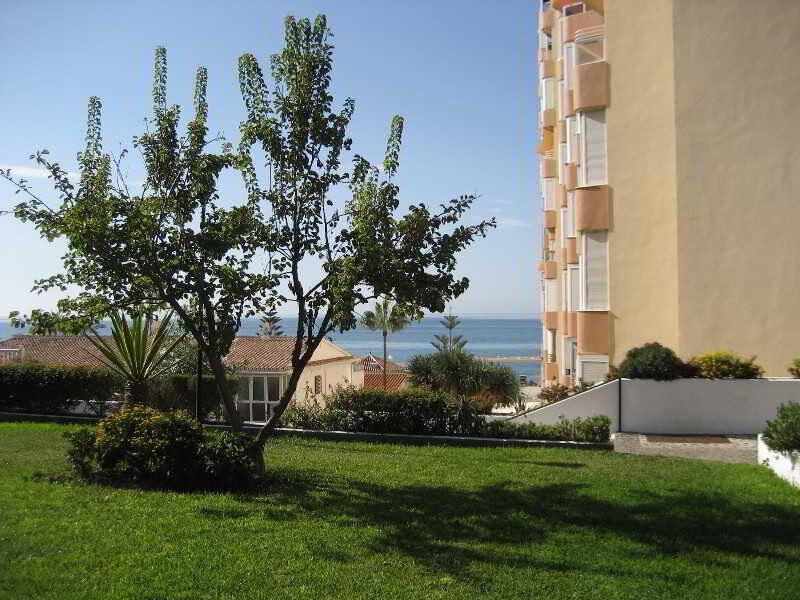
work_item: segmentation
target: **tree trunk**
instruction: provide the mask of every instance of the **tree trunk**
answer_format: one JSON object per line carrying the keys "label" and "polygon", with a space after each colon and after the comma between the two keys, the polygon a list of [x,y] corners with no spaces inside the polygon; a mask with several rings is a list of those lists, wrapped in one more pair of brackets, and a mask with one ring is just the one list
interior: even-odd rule
{"label": "tree trunk", "polygon": [[128,381],[125,385],[125,393],[123,399],[123,406],[137,405],[141,406],[146,404],[149,394],[148,382],[138,382]]}
{"label": "tree trunk", "polygon": [[227,384],[227,375],[223,364],[221,358],[216,356],[212,356],[206,351],[206,356],[215,379],[216,385],[232,428],[235,431],[241,431],[242,427],[242,420],[236,408],[234,397]]}
{"label": "tree trunk", "polygon": [[383,331],[383,389],[385,393],[387,390],[387,341],[388,333],[385,328]]}

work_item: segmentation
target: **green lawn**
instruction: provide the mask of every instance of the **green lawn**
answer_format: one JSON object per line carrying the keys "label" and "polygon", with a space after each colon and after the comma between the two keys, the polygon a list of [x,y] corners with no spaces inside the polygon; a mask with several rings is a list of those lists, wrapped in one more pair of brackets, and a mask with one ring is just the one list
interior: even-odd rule
{"label": "green lawn", "polygon": [[573,598],[797,598],[800,593],[800,493],[759,467],[564,449],[418,447],[280,439],[268,448],[272,484],[268,492],[245,496],[162,493],[49,482],[36,474],[64,471],[62,425],[0,423],[0,598],[116,599],[197,598]]}

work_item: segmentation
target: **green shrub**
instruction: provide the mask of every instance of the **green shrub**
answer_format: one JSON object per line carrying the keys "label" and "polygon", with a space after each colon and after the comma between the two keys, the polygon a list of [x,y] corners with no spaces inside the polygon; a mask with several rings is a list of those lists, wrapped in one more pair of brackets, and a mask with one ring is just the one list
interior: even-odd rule
{"label": "green shrub", "polygon": [[204,466],[206,487],[223,490],[240,490],[250,487],[254,481],[253,475],[257,472],[255,457],[259,449],[254,439],[244,432],[224,431],[217,432],[207,431],[201,450]]}
{"label": "green shrub", "polygon": [[624,378],[638,379],[671,380],[692,375],[691,368],[686,365],[671,349],[667,348],[656,342],[652,342],[628,351],[618,370],[618,376]]}
{"label": "green shrub", "polygon": [[776,418],[767,422],[767,425],[764,431],[765,441],[769,448],[775,451],[782,452],[800,451],[800,403],[793,402],[789,402],[780,405],[778,409]]}
{"label": "green shrub", "polygon": [[787,369],[790,375],[794,378],[800,378],[800,359],[794,359],[791,364]]}
{"label": "green shrub", "polygon": [[710,379],[749,379],[760,378],[764,372],[763,368],[755,363],[755,357],[744,359],[732,352],[726,351],[718,351],[705,354],[691,359],[690,363],[695,369],[698,377]]}
{"label": "green shrub", "polygon": [[30,363],[31,364],[5,365],[0,366],[0,409],[13,410],[21,410],[45,413],[64,413],[75,407],[81,400],[91,404],[102,404],[110,400],[121,384],[117,377],[108,370],[82,367],[53,366]]}
{"label": "green shrub", "polygon": [[88,480],[166,489],[186,490],[203,489],[221,490],[247,488],[253,483],[258,472],[256,461],[258,447],[254,440],[244,433],[206,431],[185,411],[161,412],[145,406],[131,405],[101,420],[96,427],[66,432],[65,436],[70,443],[67,452],[67,457],[77,475]]}
{"label": "green shrub", "polygon": [[280,422],[287,427],[321,430],[332,430],[374,433],[392,433],[426,435],[474,435],[480,432],[484,422],[474,401],[464,398],[457,400],[442,392],[416,388],[398,391],[366,390],[348,387],[339,389],[327,399],[327,404],[323,407],[315,404],[295,405],[286,410]]}
{"label": "green shrub", "polygon": [[[148,386],[148,406],[163,411],[185,410],[194,416],[197,379],[195,375],[187,374],[174,374],[161,377],[151,381]],[[202,393],[201,420],[208,420],[209,416],[220,411],[220,399],[215,378],[210,375],[204,375],[202,379]],[[230,390],[235,394],[237,387],[237,378],[228,376],[227,381]]]}
{"label": "green shrub", "polygon": [[607,442],[610,438],[610,419],[606,416],[601,415],[583,419],[579,418],[571,420],[560,419],[559,423],[550,425],[531,423],[514,423],[507,421],[494,421],[487,424],[482,435],[489,437],[516,439],[530,439],[556,441]]}

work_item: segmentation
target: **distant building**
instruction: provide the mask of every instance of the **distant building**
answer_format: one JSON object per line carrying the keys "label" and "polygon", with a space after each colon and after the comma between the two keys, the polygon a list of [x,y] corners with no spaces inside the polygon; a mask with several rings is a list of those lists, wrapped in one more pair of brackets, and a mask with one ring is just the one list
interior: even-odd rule
{"label": "distant building", "polygon": [[544,237],[542,262],[543,382],[597,381],[633,347],[655,340],[674,349],[683,359],[719,348],[757,357],[768,375],[785,375],[788,362],[800,355],[800,329],[796,325],[800,278],[794,263],[800,252],[800,144],[800,123],[793,116],[800,93],[797,63],[800,52],[800,2],[755,3],[743,0],[584,0],[542,1],[539,19],[540,179],[544,207]]}
{"label": "distant building", "polygon": [[384,366],[384,360],[370,354],[359,359],[360,367],[363,372],[363,389],[384,390],[383,376],[384,368],[386,371],[386,389],[390,391],[396,391],[408,387],[408,375],[404,366],[388,360]]}
{"label": "distant building", "polygon": [[[225,362],[234,368],[239,379],[237,405],[240,413],[246,421],[263,422],[270,414],[284,390],[292,371],[291,358],[295,337],[242,336],[235,339]],[[102,367],[103,363],[98,357],[99,353],[85,336],[48,336],[18,335],[0,342],[0,361],[21,361],[70,366]],[[340,385],[354,384],[360,387],[363,380],[352,355],[328,340],[323,340],[303,372],[294,397],[296,401],[302,402],[320,398]],[[102,336],[108,341],[113,343],[111,336]]]}

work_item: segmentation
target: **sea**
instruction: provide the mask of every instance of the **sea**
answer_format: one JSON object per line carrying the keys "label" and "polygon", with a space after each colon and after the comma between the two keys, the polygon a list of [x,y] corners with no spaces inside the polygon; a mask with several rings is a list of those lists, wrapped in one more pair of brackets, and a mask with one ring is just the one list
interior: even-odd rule
{"label": "sea", "polygon": [[[454,331],[454,335],[461,335],[467,342],[465,349],[476,355],[484,357],[527,357],[523,360],[505,361],[494,361],[508,366],[529,380],[538,380],[541,333],[541,323],[539,319],[522,316],[476,316],[460,316],[461,323]],[[447,334],[440,317],[430,316],[411,324],[403,330],[390,334],[388,342],[388,355],[392,361],[403,364],[408,362],[413,356],[434,351],[432,343],[435,334]],[[365,355],[371,353],[378,357],[382,356],[382,332],[359,327],[343,333],[333,332],[330,336],[334,342],[354,355]],[[239,335],[255,335],[258,329],[258,319],[247,319],[239,331]],[[13,329],[8,321],[0,319],[0,340],[23,331]],[[280,324],[285,334],[292,335],[297,320],[287,317],[280,320]]]}

